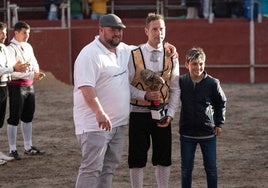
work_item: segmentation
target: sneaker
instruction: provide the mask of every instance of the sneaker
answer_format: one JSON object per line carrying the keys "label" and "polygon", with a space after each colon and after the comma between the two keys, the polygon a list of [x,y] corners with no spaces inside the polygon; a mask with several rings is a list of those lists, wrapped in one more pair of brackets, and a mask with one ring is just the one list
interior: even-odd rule
{"label": "sneaker", "polygon": [[17,150],[13,150],[15,151],[11,151],[11,154],[10,152],[9,156],[14,158],[16,160],[21,160],[21,158],[18,153]]}
{"label": "sneaker", "polygon": [[26,149],[24,153],[28,155],[41,155],[45,153],[46,152],[42,150],[37,148],[38,147],[32,146],[31,145],[31,149],[27,150]]}
{"label": "sneaker", "polygon": [[7,162],[4,160],[0,159],[0,166],[5,165]]}
{"label": "sneaker", "polygon": [[0,160],[9,161],[13,161],[14,159],[14,157],[10,157],[5,155],[4,153],[0,152]]}

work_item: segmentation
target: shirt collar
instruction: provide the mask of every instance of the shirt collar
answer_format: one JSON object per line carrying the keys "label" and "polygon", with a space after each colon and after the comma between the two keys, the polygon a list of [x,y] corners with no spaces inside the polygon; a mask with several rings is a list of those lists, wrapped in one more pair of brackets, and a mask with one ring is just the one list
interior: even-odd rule
{"label": "shirt collar", "polygon": [[[99,35],[97,35],[96,37],[95,35],[95,40],[97,44],[101,49],[103,51],[104,51],[105,54],[115,54],[113,53],[109,50],[101,43],[99,39]],[[118,48],[118,47],[120,44],[116,47],[116,51],[119,51],[117,50]]]}
{"label": "shirt collar", "polygon": [[26,42],[18,42],[14,37],[10,42],[18,46],[25,46],[23,44]]}
{"label": "shirt collar", "polygon": [[151,52],[154,50],[161,52],[163,51],[163,45],[162,45],[158,48],[157,49],[152,47],[147,41],[146,45],[145,45],[148,51]]}

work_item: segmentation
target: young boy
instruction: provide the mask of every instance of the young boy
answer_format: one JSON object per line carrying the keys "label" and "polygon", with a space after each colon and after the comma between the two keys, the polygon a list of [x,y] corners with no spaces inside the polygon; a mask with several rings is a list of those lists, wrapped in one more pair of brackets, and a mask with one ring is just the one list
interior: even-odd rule
{"label": "young boy", "polygon": [[217,176],[216,153],[216,136],[219,136],[222,130],[221,126],[224,124],[226,107],[226,98],[219,81],[206,73],[205,68],[205,64],[206,56],[202,48],[191,48],[186,55],[186,61],[185,65],[189,72],[180,76],[181,102],[181,108],[179,126],[181,153],[181,188],[190,188],[192,183],[192,172],[194,164],[194,160],[197,144],[199,144],[201,149],[207,178],[207,188],[217,188]]}

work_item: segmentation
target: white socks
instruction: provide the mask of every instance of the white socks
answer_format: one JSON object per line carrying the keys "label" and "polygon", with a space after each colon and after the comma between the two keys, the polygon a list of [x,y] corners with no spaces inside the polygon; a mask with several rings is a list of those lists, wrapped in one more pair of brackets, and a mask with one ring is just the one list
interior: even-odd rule
{"label": "white socks", "polygon": [[[32,122],[27,123],[23,122],[21,122],[21,129],[24,140],[24,149],[27,150],[31,149],[32,143]],[[17,150],[16,146],[17,130],[17,126],[15,126],[8,124],[7,127],[7,131],[9,144],[10,152],[13,151]]]}
{"label": "white socks", "polygon": [[163,166],[157,165],[155,168],[155,173],[157,184],[158,184],[158,188],[168,188],[169,183],[170,171],[170,166]]}
{"label": "white socks", "polygon": [[17,126],[15,126],[8,124],[7,127],[8,140],[9,144],[10,152],[13,151],[17,150],[16,145],[17,130]]}
{"label": "white socks", "polygon": [[23,135],[24,141],[24,146],[25,150],[27,150],[31,149],[32,143],[32,122],[26,123],[22,121],[21,122],[21,130]]}
{"label": "white socks", "polygon": [[132,168],[131,170],[130,168],[130,173],[131,187],[134,188],[143,188],[143,168]]}
{"label": "white socks", "polygon": [[[158,187],[159,188],[168,188],[169,183],[170,171],[170,166],[166,167],[167,166],[163,166],[157,165],[155,168],[155,175]],[[132,168],[131,170],[130,168],[130,173],[131,187],[134,188],[143,188],[143,168]]]}

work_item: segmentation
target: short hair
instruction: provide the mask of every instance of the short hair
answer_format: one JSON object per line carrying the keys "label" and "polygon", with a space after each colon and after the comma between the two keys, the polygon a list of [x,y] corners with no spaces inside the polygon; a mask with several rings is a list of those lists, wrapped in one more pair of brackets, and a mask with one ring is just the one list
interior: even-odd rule
{"label": "short hair", "polygon": [[7,29],[7,24],[3,23],[4,22],[0,22],[0,30]]}
{"label": "short hair", "polygon": [[17,22],[14,27],[14,31],[21,31],[23,28],[28,30],[29,28],[30,30],[30,26],[25,22],[19,21],[21,22]]}
{"label": "short hair", "polygon": [[192,61],[200,61],[205,62],[206,58],[206,56],[202,48],[198,47],[194,47],[192,48],[187,52],[186,57],[186,62],[188,63]]}
{"label": "short hair", "polygon": [[150,23],[150,22],[158,20],[164,20],[164,17],[162,15],[154,13],[148,13],[148,15],[146,19],[146,22],[145,27],[148,28],[148,26]]}

